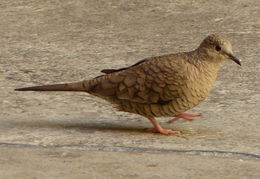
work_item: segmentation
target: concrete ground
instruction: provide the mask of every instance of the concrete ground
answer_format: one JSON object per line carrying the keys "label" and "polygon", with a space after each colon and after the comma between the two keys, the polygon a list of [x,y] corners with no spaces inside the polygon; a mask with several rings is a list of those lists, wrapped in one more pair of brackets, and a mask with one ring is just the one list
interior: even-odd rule
{"label": "concrete ground", "polygon": [[[116,0],[98,1],[94,0],[32,1],[25,0],[17,1],[5,0],[0,3],[0,146],[0,178],[95,178],[236,178],[260,178],[260,120],[260,88],[259,33],[260,18],[259,1],[253,0],[229,1],[225,0],[215,1],[194,0],[180,1],[148,1]],[[14,88],[45,84],[79,81],[100,75],[102,69],[128,66],[145,57],[192,50],[198,46],[202,39],[212,33],[219,33],[231,40],[236,56],[242,60],[242,68],[232,62],[223,64],[213,91],[207,100],[190,111],[204,114],[202,117],[189,122],[180,120],[172,124],[166,124],[167,119],[158,119],[163,126],[184,131],[183,134],[166,136],[144,132],[144,128],[152,127],[149,121],[136,115],[115,111],[109,103],[84,93],[51,92],[47,93],[27,92],[14,92]]]}

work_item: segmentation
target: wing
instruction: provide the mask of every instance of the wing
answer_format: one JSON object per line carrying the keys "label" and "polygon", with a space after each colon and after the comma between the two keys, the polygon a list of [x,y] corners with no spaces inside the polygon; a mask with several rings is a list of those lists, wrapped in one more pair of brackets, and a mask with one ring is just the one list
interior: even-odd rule
{"label": "wing", "polygon": [[108,74],[121,71],[129,69],[142,63],[150,59],[144,59],[142,60],[141,60],[133,65],[128,67],[117,69],[104,69],[100,71],[103,73]]}
{"label": "wing", "polygon": [[93,89],[91,93],[101,97],[108,97],[120,100],[125,100],[133,102],[151,104],[166,104],[171,101],[179,97],[180,93],[180,88],[184,83],[186,77],[178,72],[182,70],[175,70],[180,68],[180,64],[175,61],[173,61],[167,56],[163,56],[159,57],[154,57],[149,60],[145,59],[129,67],[116,70],[104,70],[107,74],[94,79],[94,80],[99,81]]}

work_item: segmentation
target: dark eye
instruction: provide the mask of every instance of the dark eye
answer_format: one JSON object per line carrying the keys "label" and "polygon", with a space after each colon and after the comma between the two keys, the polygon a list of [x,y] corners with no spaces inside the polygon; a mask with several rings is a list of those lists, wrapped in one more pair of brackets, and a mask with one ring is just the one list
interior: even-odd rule
{"label": "dark eye", "polygon": [[222,48],[218,45],[215,47],[216,51],[220,51],[221,49]]}

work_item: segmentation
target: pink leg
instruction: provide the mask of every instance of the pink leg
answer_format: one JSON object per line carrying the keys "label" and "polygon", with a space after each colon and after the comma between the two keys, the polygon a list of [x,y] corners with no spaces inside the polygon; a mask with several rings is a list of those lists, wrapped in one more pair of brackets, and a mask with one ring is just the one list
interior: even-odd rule
{"label": "pink leg", "polygon": [[146,130],[152,132],[157,132],[163,134],[180,134],[180,131],[176,131],[171,129],[166,129],[162,128],[158,122],[153,118],[148,118],[151,122],[153,124],[154,128],[150,128]]}
{"label": "pink leg", "polygon": [[168,123],[171,123],[175,121],[180,118],[184,119],[185,120],[192,121],[193,119],[191,118],[196,117],[202,116],[200,115],[202,114],[197,114],[185,113],[181,113],[179,114],[174,116],[175,118],[171,120],[168,121]]}

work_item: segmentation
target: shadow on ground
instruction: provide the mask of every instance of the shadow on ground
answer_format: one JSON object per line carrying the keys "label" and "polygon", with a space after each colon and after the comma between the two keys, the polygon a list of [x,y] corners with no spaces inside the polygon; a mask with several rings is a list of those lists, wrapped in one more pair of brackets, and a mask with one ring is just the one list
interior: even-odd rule
{"label": "shadow on ground", "polygon": [[93,132],[97,130],[106,132],[107,131],[126,132],[137,132],[141,133],[145,132],[145,129],[144,128],[140,128],[133,126],[127,126],[117,125],[112,123],[90,122],[78,123],[80,122],[73,122],[53,121],[43,121],[40,120],[36,121],[20,121],[12,122],[12,125],[15,125],[16,127],[20,126],[24,127],[37,128],[43,128],[70,129]]}

